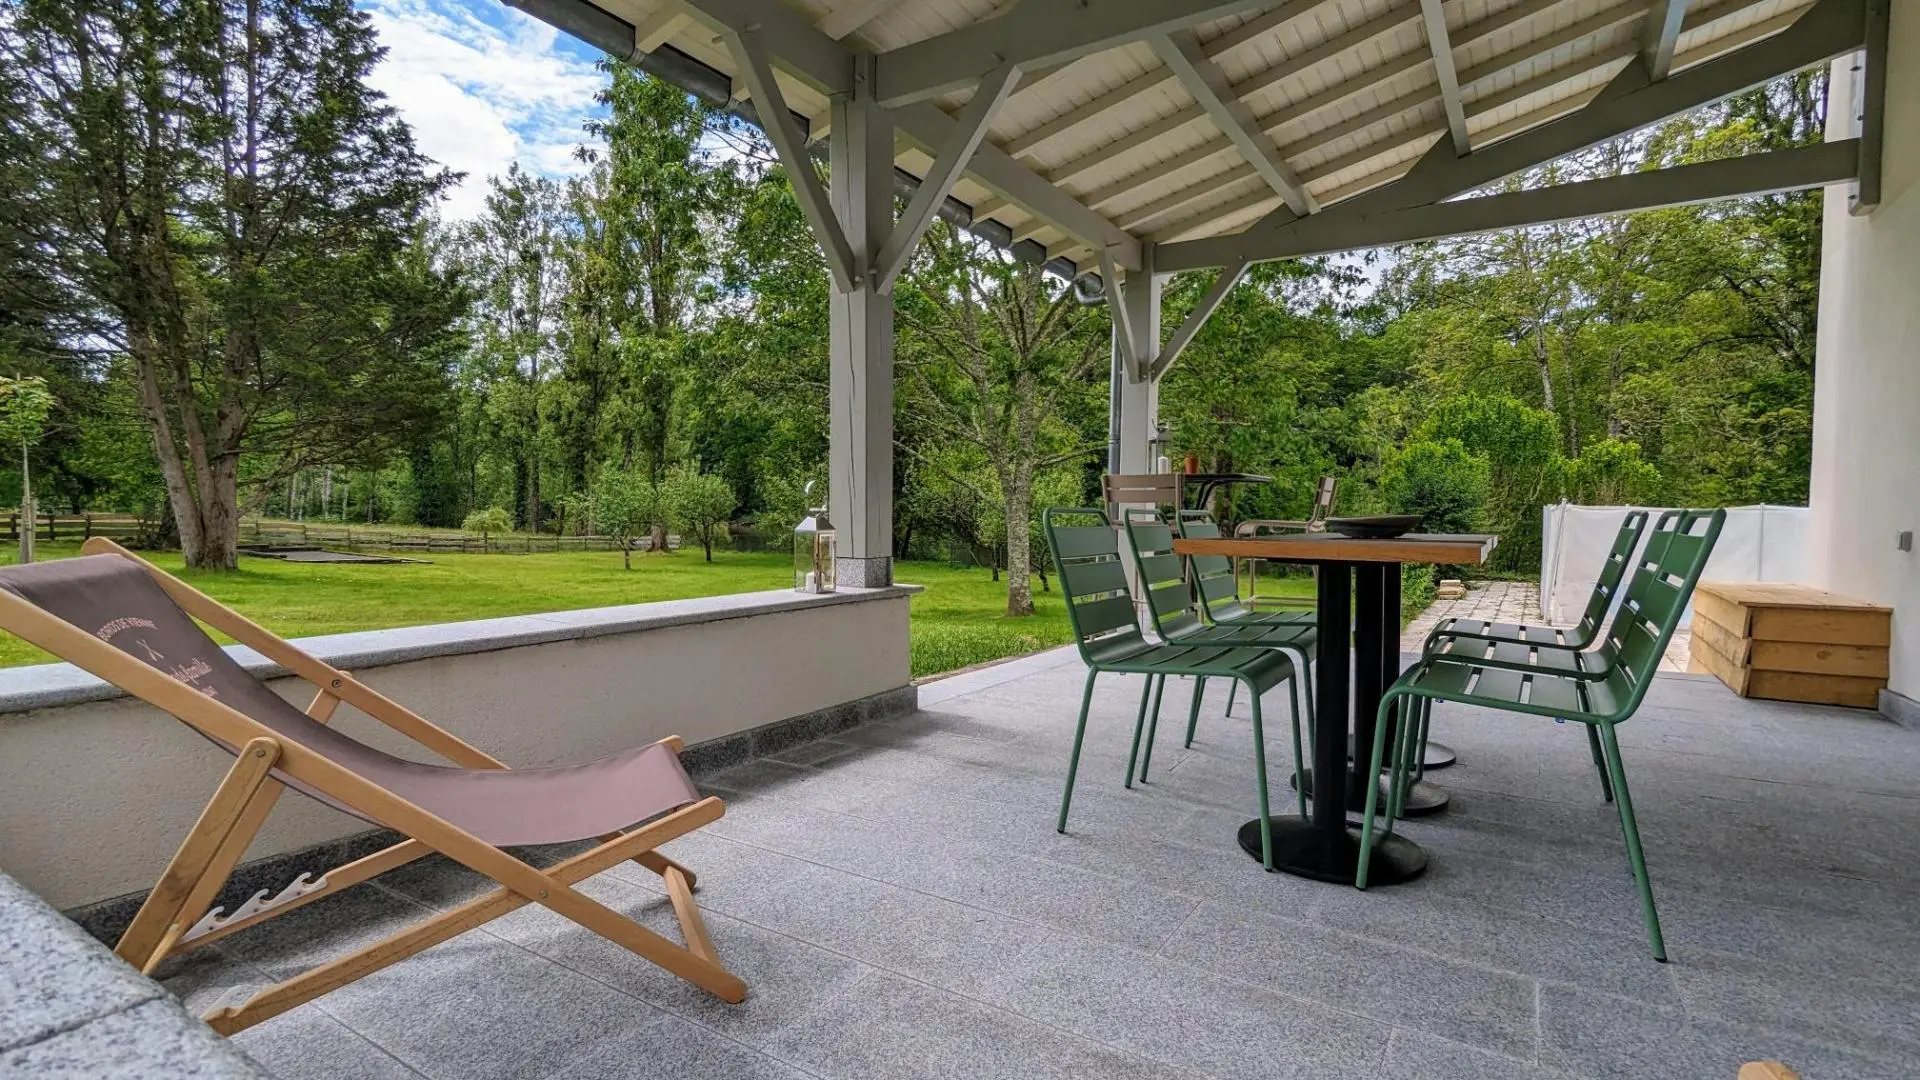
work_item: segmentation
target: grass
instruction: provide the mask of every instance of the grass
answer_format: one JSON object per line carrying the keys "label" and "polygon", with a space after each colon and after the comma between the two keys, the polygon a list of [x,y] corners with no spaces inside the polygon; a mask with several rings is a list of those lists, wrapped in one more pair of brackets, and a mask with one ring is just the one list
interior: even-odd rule
{"label": "grass", "polygon": [[[301,564],[243,556],[238,572],[227,574],[185,571],[179,553],[150,553],[154,561],[281,635],[295,637],[782,588],[791,583],[791,563],[785,554],[718,552],[710,565],[694,551],[664,556],[636,556],[632,572],[622,571],[618,552],[580,552],[510,555],[440,555],[429,562],[394,564]],[[896,578],[926,587],[912,598],[912,674],[918,678],[1070,642],[1064,605],[1056,594],[1036,591],[1034,617],[1005,618],[1005,586],[982,568],[955,569],[942,562],[906,562],[896,565]],[[10,635],[0,635],[0,667],[52,662],[51,656]],[[77,556],[78,544],[51,541],[38,547],[41,560]],[[0,564],[14,561],[10,546],[0,550]]]}

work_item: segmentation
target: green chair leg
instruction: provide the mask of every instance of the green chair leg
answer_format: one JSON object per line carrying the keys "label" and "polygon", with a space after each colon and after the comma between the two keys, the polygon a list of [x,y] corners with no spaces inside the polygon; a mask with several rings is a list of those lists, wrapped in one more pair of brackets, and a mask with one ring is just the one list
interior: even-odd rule
{"label": "green chair leg", "polygon": [[1125,788],[1132,789],[1143,736],[1149,701],[1157,684],[1161,677],[1149,673],[1143,686],[1124,784]]}
{"label": "green chair leg", "polygon": [[1234,680],[1230,685],[1229,697],[1225,709],[1225,715],[1231,715],[1232,708],[1239,683],[1238,680]]}
{"label": "green chair leg", "polygon": [[1416,772],[1415,777],[1416,781],[1424,779],[1426,750],[1428,746],[1430,722],[1433,699],[1421,698],[1417,699],[1417,706],[1406,711],[1410,717],[1417,715],[1417,747],[1414,760]]}
{"label": "green chair leg", "polygon": [[1271,873],[1274,869],[1269,791],[1260,696],[1253,686],[1249,684],[1252,707],[1252,722],[1255,751],[1262,846],[1262,859],[1264,868]]}
{"label": "green chair leg", "polygon": [[1585,724],[1587,737],[1593,762],[1598,774],[1605,802],[1612,803],[1614,799],[1612,784],[1608,772],[1608,767],[1602,750],[1600,738],[1596,724]]}
{"label": "green chair leg", "polygon": [[[1300,664],[1297,673],[1303,682],[1310,739],[1313,731],[1313,719],[1317,717],[1312,658],[1306,650],[1300,652]],[[1310,744],[1309,753],[1315,753]]]}
{"label": "green chair leg", "polygon": [[1602,725],[1601,735],[1630,860],[1642,902],[1643,914],[1655,959],[1664,963],[1668,959],[1628,788],[1617,738],[1611,725]]}
{"label": "green chair leg", "polygon": [[[1297,771],[1308,758],[1302,758],[1302,739],[1300,711],[1296,693],[1290,692],[1288,696],[1288,702],[1291,714],[1293,752]],[[1294,783],[1301,820],[1310,820],[1304,784]],[[1295,681],[1300,677],[1296,671]],[[1262,772],[1264,782],[1264,766]]]}
{"label": "green chair leg", "polygon": [[1070,761],[1069,769],[1057,826],[1057,832],[1064,833],[1083,743],[1090,706],[1091,696],[1098,670],[1090,668],[1086,680]]}
{"label": "green chair leg", "polygon": [[1138,777],[1139,782],[1145,783],[1157,735],[1157,726],[1166,680],[1166,676],[1161,676],[1154,695]]}
{"label": "green chair leg", "polygon": [[1393,819],[1403,819],[1406,815],[1406,804],[1412,789],[1422,776],[1425,741],[1421,734],[1423,728],[1412,719],[1423,707],[1430,708],[1432,699],[1403,699],[1395,703],[1397,744],[1400,755],[1390,780],[1394,796]]}
{"label": "green chair leg", "polygon": [[[1375,817],[1378,807],[1380,785],[1376,781],[1368,785],[1360,841],[1360,854],[1357,866],[1355,884],[1358,889],[1366,889],[1372,846]],[[1377,778],[1380,772],[1385,748],[1387,720],[1394,697],[1383,698],[1377,715],[1368,776]],[[1391,813],[1386,817],[1388,834],[1390,835],[1393,819]]]}
{"label": "green chair leg", "polygon": [[1190,749],[1194,741],[1206,678],[1202,676],[1196,678],[1196,684],[1190,707],[1190,714],[1184,746]]}

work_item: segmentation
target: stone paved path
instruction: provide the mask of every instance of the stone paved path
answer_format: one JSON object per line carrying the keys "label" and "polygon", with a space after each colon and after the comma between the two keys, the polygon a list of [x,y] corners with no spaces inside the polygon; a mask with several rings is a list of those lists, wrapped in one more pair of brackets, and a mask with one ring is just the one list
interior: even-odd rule
{"label": "stone paved path", "polygon": [[[1429,632],[1442,618],[1459,617],[1509,622],[1542,622],[1538,585],[1527,581],[1485,581],[1471,584],[1464,598],[1438,600],[1409,624],[1403,634],[1402,652],[1418,653]],[[1676,632],[1660,668],[1665,671],[1687,671],[1690,630],[1684,627]]]}

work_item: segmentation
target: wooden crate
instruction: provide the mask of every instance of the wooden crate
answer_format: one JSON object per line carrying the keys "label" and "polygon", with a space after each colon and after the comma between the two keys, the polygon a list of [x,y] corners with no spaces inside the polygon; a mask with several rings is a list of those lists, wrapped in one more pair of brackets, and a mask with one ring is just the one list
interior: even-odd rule
{"label": "wooden crate", "polygon": [[1808,586],[1782,583],[1702,582],[1696,587],[1690,653],[1691,671],[1711,673],[1742,696],[1867,708],[1875,707],[1888,678],[1891,610]]}

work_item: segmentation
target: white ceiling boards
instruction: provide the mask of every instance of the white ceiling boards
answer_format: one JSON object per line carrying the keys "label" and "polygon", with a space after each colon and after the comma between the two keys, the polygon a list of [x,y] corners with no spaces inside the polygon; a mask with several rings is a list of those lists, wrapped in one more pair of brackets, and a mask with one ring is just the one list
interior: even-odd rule
{"label": "white ceiling boards", "polygon": [[[763,73],[739,68],[743,36],[764,50],[772,84],[761,92],[824,129],[831,95],[851,94],[857,68],[899,133],[896,162],[969,210],[975,224],[1066,273],[1138,271],[1149,243],[1156,272],[1222,266],[1448,234],[1453,220],[1466,230],[1859,179],[1879,160],[1870,135],[1841,150],[1669,177],[1658,171],[1628,184],[1457,212],[1437,207],[1502,177],[1866,46],[1887,5],[1871,0],[1022,0],[511,0],[513,4],[630,58],[667,51],[752,87]],[[914,208],[918,226],[939,201],[930,193]]]}

